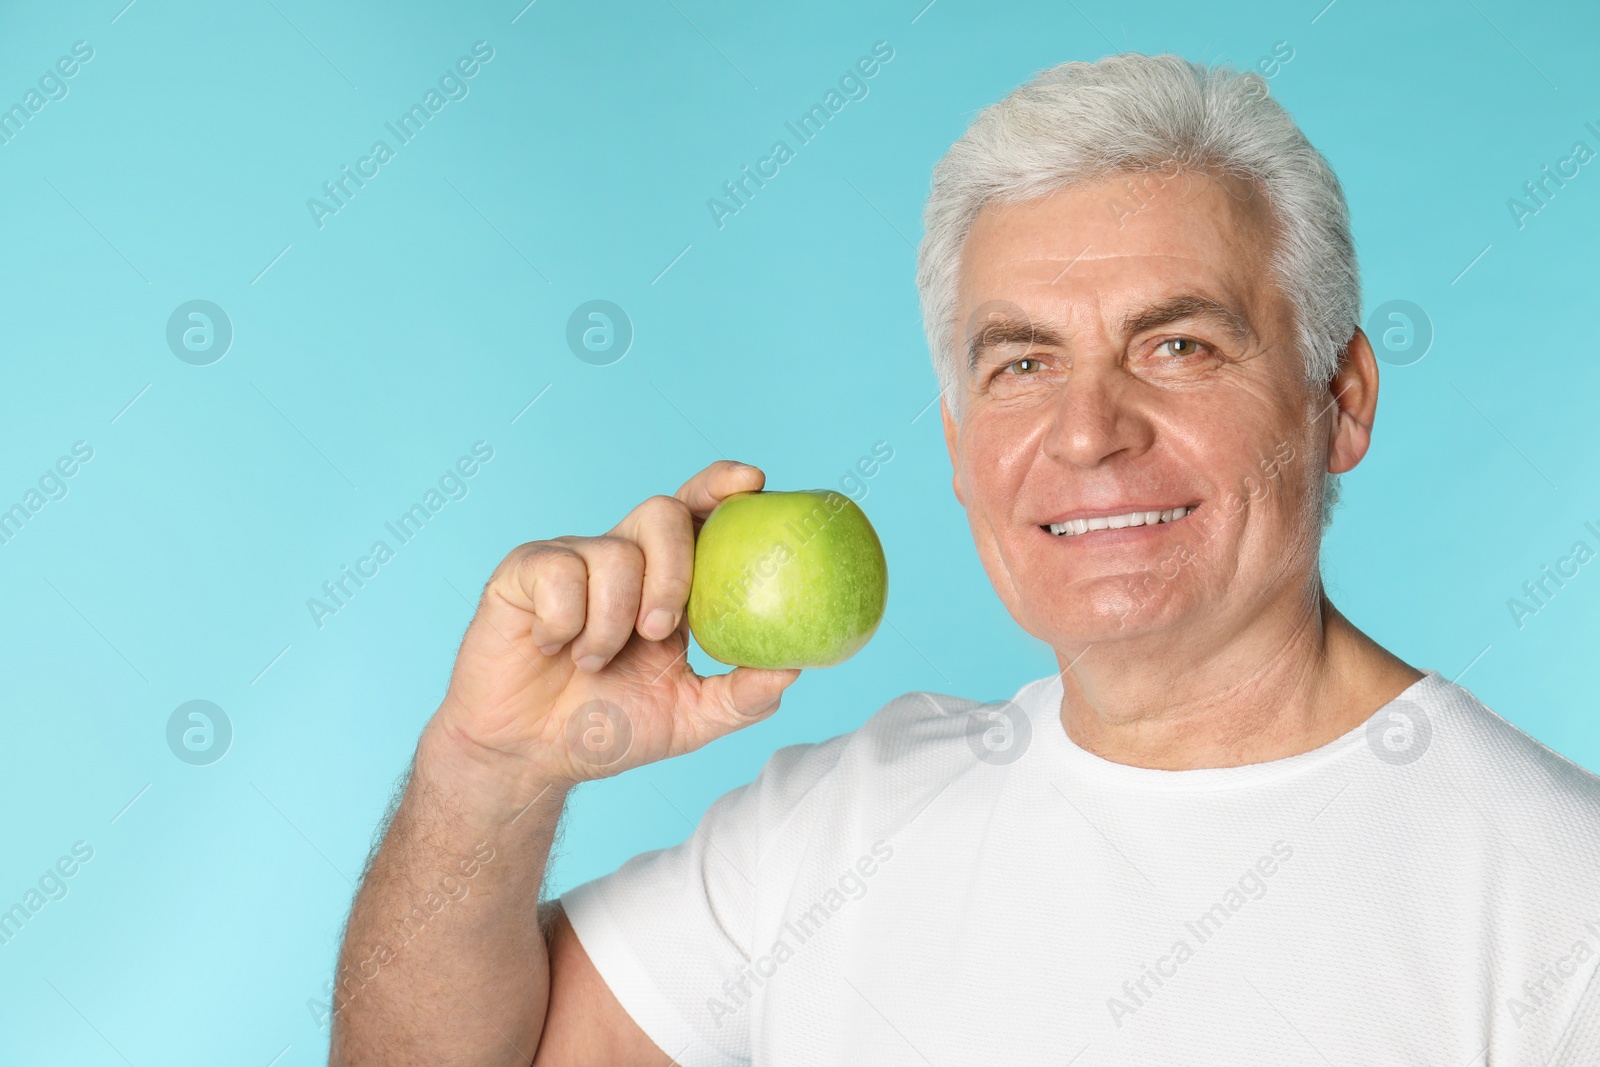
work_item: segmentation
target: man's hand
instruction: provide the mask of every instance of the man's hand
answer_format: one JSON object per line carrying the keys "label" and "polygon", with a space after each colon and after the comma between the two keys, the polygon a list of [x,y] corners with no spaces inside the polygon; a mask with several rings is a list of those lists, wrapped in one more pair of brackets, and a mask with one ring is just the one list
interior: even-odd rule
{"label": "man's hand", "polygon": [[[461,645],[445,699],[420,738],[408,785],[354,903],[341,954],[329,1063],[347,1067],[370,1064],[597,1064],[661,1067],[673,1058],[652,1043],[611,994],[557,909],[548,945],[538,922],[544,875],[566,798],[573,785],[692,750],[769,714],[799,671],[741,669],[702,679],[687,666],[686,607],[697,527],[726,495],[763,486],[762,471],[724,460],[697,474],[672,497],[651,497],[601,537],[562,537],[520,546],[495,569]],[[429,914],[424,932],[396,947],[394,930],[420,913],[439,881],[482,841],[496,857],[473,877],[470,893]]]}
{"label": "man's hand", "polygon": [[720,460],[691,478],[674,495],[647,498],[604,536],[566,536],[522,545],[507,556],[489,580],[459,652],[447,694],[429,730],[516,780],[576,784],[691,751],[769,715],[799,671],[738,668],[724,674],[701,678],[688,666],[685,609],[693,570],[694,542],[700,525],[720,501],[733,493],[761,489],[765,475],[756,467]]}

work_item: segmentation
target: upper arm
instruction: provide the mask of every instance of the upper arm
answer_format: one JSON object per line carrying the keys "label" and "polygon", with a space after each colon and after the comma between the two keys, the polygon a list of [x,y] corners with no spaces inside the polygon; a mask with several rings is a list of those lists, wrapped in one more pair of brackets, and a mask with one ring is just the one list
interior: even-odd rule
{"label": "upper arm", "polygon": [[711,804],[690,836],[679,844],[634,856],[615,871],[573,887],[538,910],[550,959],[550,1000],[536,1067],[607,1064],[667,1067],[686,1057],[691,1062],[728,1067],[749,1063],[750,1013],[705,994],[748,969],[765,836],[788,823],[809,792],[837,764],[847,734],[826,742],[792,745],[774,752],[754,781],[727,791]]}
{"label": "upper arm", "polygon": [[533,1067],[670,1067],[675,1059],[655,1045],[620,1004],[587,955],[557,899],[539,905],[539,922],[544,933],[549,960],[549,998],[544,1025]]}

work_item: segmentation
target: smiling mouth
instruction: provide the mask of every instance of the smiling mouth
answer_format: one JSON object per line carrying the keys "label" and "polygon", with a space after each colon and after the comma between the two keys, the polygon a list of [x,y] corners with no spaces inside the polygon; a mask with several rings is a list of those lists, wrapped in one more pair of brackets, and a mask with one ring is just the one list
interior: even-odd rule
{"label": "smiling mouth", "polygon": [[1127,529],[1135,527],[1163,525],[1178,521],[1197,510],[1194,506],[1182,506],[1163,510],[1134,511],[1119,515],[1069,520],[1065,522],[1048,524],[1041,527],[1056,536],[1071,537],[1094,531]]}

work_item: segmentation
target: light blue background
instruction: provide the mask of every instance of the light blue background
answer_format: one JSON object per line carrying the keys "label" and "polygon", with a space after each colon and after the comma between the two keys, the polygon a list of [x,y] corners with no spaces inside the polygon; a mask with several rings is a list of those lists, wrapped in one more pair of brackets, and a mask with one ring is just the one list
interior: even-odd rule
{"label": "light blue background", "polygon": [[[463,4],[114,1],[0,8],[0,106],[10,106],[80,39],[95,56],[1,151],[0,337],[5,347],[0,506],[9,506],[80,439],[95,455],[0,553],[4,751],[0,908],[10,904],[79,839],[96,854],[0,953],[0,1060],[8,1064],[320,1064],[327,1039],[307,1005],[331,975],[338,934],[376,822],[438,697],[478,589],[498,559],[519,541],[604,528],[720,455],[763,465],[774,489],[832,485],[879,440],[895,450],[864,498],[894,572],[886,625],[846,666],[804,676],[775,718],[686,757],[579,790],[551,881],[556,892],[683,837],[713,798],[751,777],[774,747],[852,730],[892,695],[919,687],[995,699],[1054,668],[1048,651],[1009,621],[977,564],[940,438],[912,275],[930,167],[974,113],[1047,65],[1128,49],[1253,65],[1283,40],[1295,53],[1271,84],[1346,183],[1370,309],[1392,298],[1420,304],[1436,332],[1426,359],[1384,371],[1379,425],[1326,543],[1328,586],[1344,613],[1406,660],[1461,679],[1511,721],[1586,767],[1600,768],[1592,673],[1600,629],[1600,562],[1587,567],[1519,630],[1506,602],[1600,520],[1594,449],[1596,244],[1600,239],[1600,163],[1591,163],[1519,230],[1505,202],[1600,123],[1594,5],[1451,0],[1428,4],[975,3],[967,0],[748,6],[695,0]],[[321,630],[305,604],[480,439],[495,458]],[[895,57],[721,230],[705,203],[881,39]],[[305,205],[480,39],[493,60],[321,230]],[[569,313],[596,297],[625,307],[637,334],[625,359],[601,368],[577,360],[564,342]],[[232,750],[210,767],[180,763],[164,740],[168,715],[192,698],[216,701],[233,721]],[[174,308],[199,297],[225,308],[236,336],[221,362],[195,367],[174,357],[163,336]]]}

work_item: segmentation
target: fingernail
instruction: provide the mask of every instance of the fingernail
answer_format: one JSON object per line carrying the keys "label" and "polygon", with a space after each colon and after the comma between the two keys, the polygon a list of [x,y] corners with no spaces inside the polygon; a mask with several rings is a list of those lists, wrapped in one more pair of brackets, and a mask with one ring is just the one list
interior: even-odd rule
{"label": "fingernail", "polygon": [[604,657],[597,655],[590,655],[580,658],[577,662],[578,668],[589,673],[596,673],[601,670],[605,663]]}
{"label": "fingernail", "polygon": [[649,613],[645,621],[645,636],[654,639],[660,639],[669,635],[675,627],[676,621],[673,613],[665,609],[655,609]]}
{"label": "fingernail", "polygon": [[539,646],[539,650],[544,656],[553,656],[564,646],[560,643],[553,643],[543,646]]}

